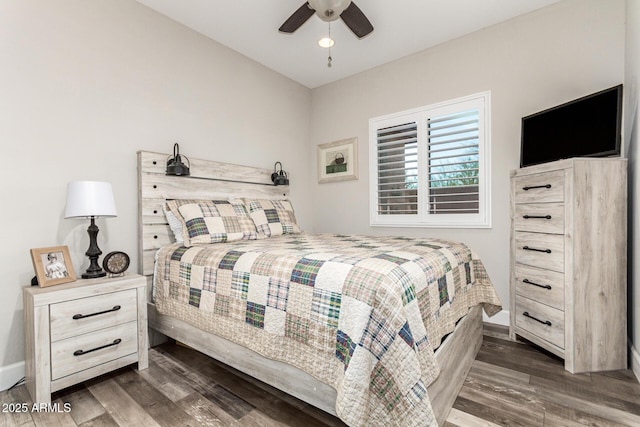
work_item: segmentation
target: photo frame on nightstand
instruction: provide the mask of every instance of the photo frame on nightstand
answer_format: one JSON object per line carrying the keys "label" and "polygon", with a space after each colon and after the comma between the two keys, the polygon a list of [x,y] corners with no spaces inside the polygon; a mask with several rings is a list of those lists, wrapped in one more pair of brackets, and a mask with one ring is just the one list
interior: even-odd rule
{"label": "photo frame on nightstand", "polygon": [[39,287],[46,287],[75,281],[76,278],[68,248],[67,246],[57,246],[55,247],[35,248],[30,250],[33,263]]}

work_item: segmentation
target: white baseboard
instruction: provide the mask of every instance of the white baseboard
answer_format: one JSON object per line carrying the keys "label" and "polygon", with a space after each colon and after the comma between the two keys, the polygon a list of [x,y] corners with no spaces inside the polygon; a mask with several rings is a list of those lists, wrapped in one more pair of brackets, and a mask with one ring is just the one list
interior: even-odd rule
{"label": "white baseboard", "polygon": [[640,354],[633,344],[630,338],[628,338],[629,347],[630,351],[630,366],[635,375],[640,383]]}
{"label": "white baseboard", "polygon": [[18,382],[22,378],[25,376],[25,362],[23,361],[6,366],[0,367],[0,392],[8,389]]}
{"label": "white baseboard", "polygon": [[483,321],[487,323],[491,323],[509,327],[510,321],[510,312],[506,310],[502,310],[492,317],[488,317],[483,311]]}

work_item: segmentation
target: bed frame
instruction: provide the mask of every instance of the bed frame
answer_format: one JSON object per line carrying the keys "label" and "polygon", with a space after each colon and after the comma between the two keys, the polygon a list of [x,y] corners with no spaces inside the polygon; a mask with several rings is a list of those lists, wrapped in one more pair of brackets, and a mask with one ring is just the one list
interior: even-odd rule
{"label": "bed frame", "polygon": [[[289,196],[288,186],[274,186],[270,180],[272,170],[190,158],[191,173],[190,177],[165,175],[168,154],[138,151],[138,167],[139,271],[146,276],[150,294],[156,252],[160,247],[172,243],[173,238],[162,209],[163,204],[169,199],[207,199],[237,197],[247,197],[275,199]],[[334,388],[319,381],[310,375],[290,365],[264,357],[255,352],[220,337],[207,333],[179,320],[158,313],[151,301],[148,305],[149,335],[152,346],[169,337],[175,339],[232,367],[329,413],[335,415],[336,392]],[[446,419],[482,343],[482,319],[481,308],[477,305],[458,324],[455,330],[436,351],[436,358],[441,368],[441,375],[427,388],[437,422],[442,425]]]}

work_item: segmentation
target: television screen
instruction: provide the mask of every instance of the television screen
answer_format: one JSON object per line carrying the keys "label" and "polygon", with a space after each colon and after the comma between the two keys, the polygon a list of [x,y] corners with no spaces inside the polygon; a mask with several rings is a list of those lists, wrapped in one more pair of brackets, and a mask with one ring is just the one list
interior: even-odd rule
{"label": "television screen", "polygon": [[620,155],[622,102],[622,84],[549,109],[523,118],[522,123],[521,156],[520,166],[523,167],[573,157],[600,157]]}

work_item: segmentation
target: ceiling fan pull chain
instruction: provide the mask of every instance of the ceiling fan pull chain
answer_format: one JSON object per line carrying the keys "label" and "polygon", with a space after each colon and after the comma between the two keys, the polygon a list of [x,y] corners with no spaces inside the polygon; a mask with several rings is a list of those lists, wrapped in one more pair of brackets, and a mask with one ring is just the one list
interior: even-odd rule
{"label": "ceiling fan pull chain", "polygon": [[[331,47],[331,43],[329,46],[329,53],[327,67],[330,68],[332,67]],[[329,22],[328,25],[328,34],[329,40],[332,40],[331,35],[331,22]]]}

